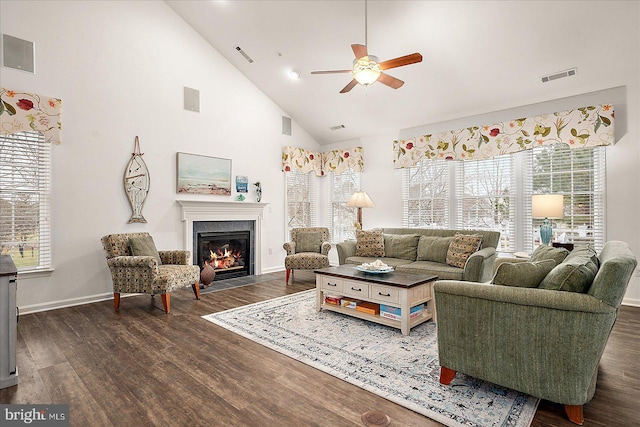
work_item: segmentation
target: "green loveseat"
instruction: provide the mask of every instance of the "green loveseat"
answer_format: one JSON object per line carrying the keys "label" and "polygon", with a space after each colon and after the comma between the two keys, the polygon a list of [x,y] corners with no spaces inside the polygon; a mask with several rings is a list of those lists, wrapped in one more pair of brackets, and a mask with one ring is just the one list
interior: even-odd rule
{"label": "green loveseat", "polygon": [[[382,228],[384,236],[385,257],[370,257],[356,256],[356,241],[352,240],[338,243],[336,246],[339,258],[339,265],[350,264],[358,265],[372,262],[378,259],[393,267],[398,271],[421,274],[436,275],[440,279],[472,281],[487,281],[491,279],[493,265],[496,258],[496,250],[500,237],[500,232],[481,230],[418,229],[414,228]],[[446,264],[447,248],[451,239],[456,233],[482,235],[481,249],[470,256],[463,269]],[[428,245],[426,237],[438,237],[440,241],[429,240]]]}
{"label": "green loveseat", "polygon": [[434,287],[435,299],[438,316],[437,324],[441,383],[446,384],[453,380],[456,371],[563,405],[570,420],[580,425],[583,421],[582,406],[594,396],[599,362],[629,282],[637,263],[627,244],[619,241],[609,241],[597,258],[599,267],[592,282],[585,293],[455,281],[437,281]]}

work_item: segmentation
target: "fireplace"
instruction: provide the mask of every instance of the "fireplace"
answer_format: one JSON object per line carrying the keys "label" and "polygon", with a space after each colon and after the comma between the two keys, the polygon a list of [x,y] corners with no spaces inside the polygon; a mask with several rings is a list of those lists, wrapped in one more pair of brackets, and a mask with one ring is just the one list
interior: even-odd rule
{"label": "fireplace", "polygon": [[196,239],[197,249],[197,259],[202,269],[207,261],[214,269],[218,280],[228,278],[250,275],[250,258],[251,260],[250,240],[251,234],[249,230],[243,231],[199,232]]}
{"label": "fireplace", "polygon": [[210,263],[216,273],[215,281],[235,277],[255,275],[255,221],[241,220],[230,221],[193,221],[193,252],[194,256],[193,263],[203,268],[206,261]]}
{"label": "fireplace", "polygon": [[[202,265],[202,255],[198,256],[198,233],[209,233],[213,232],[224,233],[233,233],[243,231],[249,231],[248,248],[249,255],[245,255],[245,265],[248,259],[247,275],[257,275],[262,274],[261,257],[263,210],[268,204],[264,203],[221,201],[193,201],[180,200],[176,202],[181,206],[181,218],[184,223],[184,247],[191,251],[194,265]],[[216,281],[224,276],[216,274]]]}

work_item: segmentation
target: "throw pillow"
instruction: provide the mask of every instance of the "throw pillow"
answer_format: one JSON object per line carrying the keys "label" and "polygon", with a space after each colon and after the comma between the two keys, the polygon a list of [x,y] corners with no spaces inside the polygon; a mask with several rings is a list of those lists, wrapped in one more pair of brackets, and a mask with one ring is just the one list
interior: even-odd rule
{"label": "throw pillow", "polygon": [[534,262],[549,259],[553,259],[557,265],[561,264],[565,259],[569,253],[568,249],[562,248],[555,248],[551,246],[543,245],[539,245],[534,251],[531,256],[529,260],[530,262]]}
{"label": "throw pillow", "polygon": [[147,236],[131,237],[129,239],[129,244],[131,252],[133,256],[151,256],[157,259],[158,265],[162,265],[161,260],[152,237],[149,235],[145,235]]}
{"label": "throw pillow", "polygon": [[445,264],[450,244],[453,239],[453,236],[446,237],[426,236],[421,236],[418,244],[417,259],[419,261],[431,261]]}
{"label": "throw pillow", "polygon": [[493,279],[492,283],[497,285],[508,286],[532,288],[536,288],[548,274],[556,265],[554,260],[550,259],[534,262],[504,263],[499,266]]}
{"label": "throw pillow", "polygon": [[482,239],[482,235],[465,235],[460,233],[456,233],[452,240],[447,253],[446,262],[447,264],[455,267],[464,268],[467,259],[475,252],[479,250]]}
{"label": "throw pillow", "polygon": [[385,255],[384,238],[382,230],[356,230],[356,256],[373,257],[384,257]]}
{"label": "throw pillow", "polygon": [[306,252],[310,252],[321,253],[321,244],[322,232],[306,232],[300,231],[296,233],[296,239],[295,252],[298,253]]}
{"label": "throw pillow", "polygon": [[394,235],[392,234],[384,234],[384,249],[386,257],[405,259],[413,261],[416,261],[417,248],[420,236],[413,234]]}
{"label": "throw pillow", "polygon": [[570,253],[562,263],[553,268],[540,284],[539,288],[544,289],[583,293],[587,292],[593,281],[598,270],[598,266],[594,259],[598,260],[595,251],[587,247],[575,249]]}

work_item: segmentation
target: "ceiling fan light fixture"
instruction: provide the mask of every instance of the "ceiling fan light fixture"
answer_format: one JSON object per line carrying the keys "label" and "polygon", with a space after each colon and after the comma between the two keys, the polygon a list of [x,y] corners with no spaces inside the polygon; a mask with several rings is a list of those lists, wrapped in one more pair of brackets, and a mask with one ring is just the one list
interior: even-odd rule
{"label": "ceiling fan light fixture", "polygon": [[366,86],[370,85],[376,82],[382,71],[379,64],[379,60],[374,54],[357,59],[355,59],[353,63],[353,78],[360,84]]}

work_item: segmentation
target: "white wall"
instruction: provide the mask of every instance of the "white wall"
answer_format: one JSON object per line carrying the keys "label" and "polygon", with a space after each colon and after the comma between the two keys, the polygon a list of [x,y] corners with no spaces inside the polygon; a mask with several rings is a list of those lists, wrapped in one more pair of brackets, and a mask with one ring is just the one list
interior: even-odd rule
{"label": "white wall", "polygon": [[[283,269],[284,185],[281,169],[281,146],[292,145],[318,150],[318,144],[294,122],[291,136],[281,135],[281,115],[287,115],[231,65],[162,1],[1,1],[0,6],[0,32],[36,43],[36,74],[1,67],[0,85],[6,88],[61,98],[63,103],[63,144],[53,147],[53,274],[37,277],[19,277],[18,305],[26,312],[111,297],[111,280],[99,238],[108,233],[149,231],[160,249],[182,248],[183,231],[177,199],[231,200],[236,197],[176,195],[175,161],[177,151],[232,159],[232,175],[248,175],[250,183],[260,179],[263,186],[263,202],[270,204],[265,210],[262,259],[263,272]],[[122,184],[125,166],[130,158],[136,134],[140,137],[143,157],[150,171],[151,189],[142,211],[148,224],[127,224],[131,211]],[[183,110],[183,86],[200,90],[201,113]],[[255,192],[250,192],[248,200],[255,200]]]}

